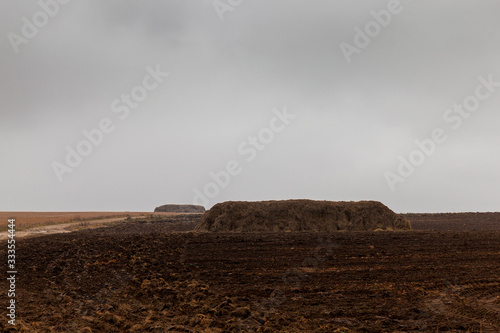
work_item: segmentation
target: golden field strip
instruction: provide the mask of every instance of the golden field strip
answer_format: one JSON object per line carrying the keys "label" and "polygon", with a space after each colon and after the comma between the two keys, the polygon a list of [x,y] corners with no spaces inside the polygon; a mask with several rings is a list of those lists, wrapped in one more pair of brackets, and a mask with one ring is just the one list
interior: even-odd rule
{"label": "golden field strip", "polygon": [[82,222],[113,218],[128,218],[126,217],[135,218],[153,216],[159,216],[172,215],[172,213],[146,212],[4,212],[0,211],[0,231],[6,231],[9,218],[10,219],[15,219],[16,230],[22,230],[37,227],[57,224]]}

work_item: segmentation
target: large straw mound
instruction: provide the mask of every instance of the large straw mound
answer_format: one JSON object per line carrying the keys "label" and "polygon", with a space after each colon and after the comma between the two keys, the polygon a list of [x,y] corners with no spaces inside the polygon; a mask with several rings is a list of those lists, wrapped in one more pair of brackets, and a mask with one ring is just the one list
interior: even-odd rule
{"label": "large straw mound", "polygon": [[343,202],[301,200],[287,200],[285,201],[238,202],[226,202],[217,204],[204,214],[200,223],[196,228],[197,231],[220,232],[265,232],[288,231],[315,231],[364,230],[411,230],[410,222],[403,216],[397,214],[381,203],[375,201]]}
{"label": "large straw mound", "polygon": [[172,204],[169,204],[158,207],[155,208],[154,212],[162,212],[181,213],[205,213],[205,209],[203,206],[195,205],[184,205]]}

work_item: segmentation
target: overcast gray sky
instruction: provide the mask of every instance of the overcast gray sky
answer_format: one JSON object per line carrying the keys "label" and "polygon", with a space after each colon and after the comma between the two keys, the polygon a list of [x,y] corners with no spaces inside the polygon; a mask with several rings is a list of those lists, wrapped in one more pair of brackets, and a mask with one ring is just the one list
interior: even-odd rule
{"label": "overcast gray sky", "polygon": [[[342,201],[379,200],[397,212],[500,211],[500,112],[500,2],[492,0],[354,1],[243,0],[153,1],[52,0],[30,1],[1,0],[0,5],[0,138],[0,211],[149,211],[165,203],[192,203],[194,199],[209,208],[215,203],[230,200],[261,200],[299,198]],[[68,150],[84,156],[68,158]],[[93,133],[93,144],[82,131]]]}

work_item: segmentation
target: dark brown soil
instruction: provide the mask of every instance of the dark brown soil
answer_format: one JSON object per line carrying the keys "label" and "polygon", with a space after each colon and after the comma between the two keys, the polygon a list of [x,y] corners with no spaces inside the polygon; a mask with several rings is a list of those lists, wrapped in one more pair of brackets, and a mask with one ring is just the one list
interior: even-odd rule
{"label": "dark brown soil", "polygon": [[[294,233],[212,233],[172,232],[173,229],[192,229],[199,218],[188,217],[165,220],[123,222],[112,227],[27,239],[18,240],[17,324],[14,330],[28,332],[335,332],[500,332],[500,231],[445,231]],[[7,324],[4,313],[0,320],[0,331],[15,331]],[[0,253],[6,258],[6,242],[0,242]],[[5,309],[6,293],[1,292],[0,300]],[[0,290],[7,290],[6,280],[2,279]]]}
{"label": "dark brown soil", "polygon": [[428,214],[417,214],[404,214],[411,222],[413,229],[418,230],[458,231],[490,230],[500,230],[500,213],[450,213]]}

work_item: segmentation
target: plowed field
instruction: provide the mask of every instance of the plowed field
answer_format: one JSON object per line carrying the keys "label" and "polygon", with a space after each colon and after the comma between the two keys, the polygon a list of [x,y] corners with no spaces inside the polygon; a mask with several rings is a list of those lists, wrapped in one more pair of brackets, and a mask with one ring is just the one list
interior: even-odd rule
{"label": "plowed field", "polygon": [[[41,332],[376,332],[500,332],[500,230],[482,231],[479,224],[474,227],[475,231],[435,231],[324,233],[203,234],[191,232],[200,216],[173,217],[154,221],[128,221],[109,227],[17,240],[17,278],[16,282],[17,318],[15,327],[9,326],[4,313],[0,321],[0,331]],[[0,283],[2,308],[7,306],[6,279]],[[1,258],[6,258],[7,243],[0,242]],[[441,230],[435,225],[426,225],[425,229]],[[3,272],[8,271],[4,259]]]}

